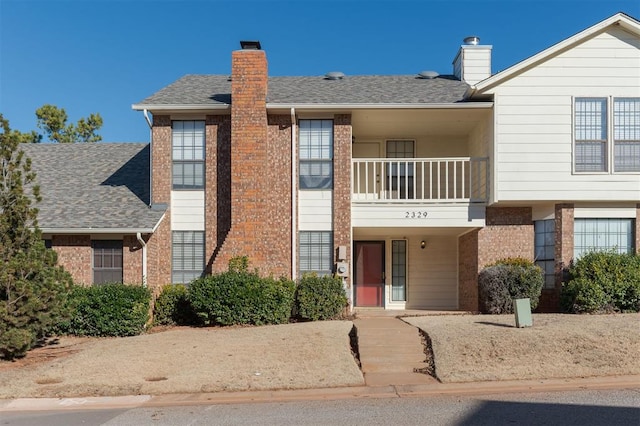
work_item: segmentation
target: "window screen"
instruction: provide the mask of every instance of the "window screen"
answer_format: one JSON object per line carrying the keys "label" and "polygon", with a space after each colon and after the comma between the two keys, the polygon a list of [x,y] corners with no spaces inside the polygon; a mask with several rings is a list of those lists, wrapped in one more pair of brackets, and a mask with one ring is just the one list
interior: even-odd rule
{"label": "window screen", "polygon": [[123,244],[121,240],[92,240],[93,260],[93,284],[116,283],[123,283]]}

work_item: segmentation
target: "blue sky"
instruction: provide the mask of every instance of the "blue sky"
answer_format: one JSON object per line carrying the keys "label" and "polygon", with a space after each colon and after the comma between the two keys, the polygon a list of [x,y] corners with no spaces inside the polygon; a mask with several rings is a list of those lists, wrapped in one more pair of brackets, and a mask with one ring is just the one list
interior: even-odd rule
{"label": "blue sky", "polygon": [[47,103],[65,108],[72,122],[98,111],[105,121],[100,132],[106,142],[147,142],[149,132],[141,112],[133,111],[130,106],[186,74],[230,74],[231,51],[238,49],[240,40],[259,39],[267,55],[270,75],[322,75],[329,71],[341,71],[350,75],[373,74],[415,74],[423,70],[435,70],[442,74],[452,73],[451,63],[464,37],[477,34],[483,43],[493,45],[493,73],[502,70],[620,11],[640,19],[640,0],[421,0],[371,1],[359,0],[263,1],[77,0],[0,0],[0,112],[10,120],[12,128],[27,131],[35,129],[35,109]]}

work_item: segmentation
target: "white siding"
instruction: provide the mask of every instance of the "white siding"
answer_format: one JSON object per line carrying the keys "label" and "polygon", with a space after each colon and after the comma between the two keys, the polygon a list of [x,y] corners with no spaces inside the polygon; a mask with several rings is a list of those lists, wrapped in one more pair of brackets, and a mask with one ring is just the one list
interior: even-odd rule
{"label": "white siding", "polygon": [[421,238],[411,238],[408,242],[408,276],[409,280],[406,309],[457,309],[457,270],[458,266],[457,255],[457,237],[451,236],[432,236],[424,238],[426,245],[425,249],[420,248]]}
{"label": "white siding", "polygon": [[[352,227],[396,227],[401,228],[410,227],[485,227],[485,204],[454,204],[444,205],[406,204],[402,205],[382,204],[365,204],[355,203],[352,207]],[[425,218],[423,212],[427,213]]]}
{"label": "white siding", "polygon": [[495,89],[496,165],[496,197],[498,201],[519,201],[554,200],[583,201],[610,200],[631,201],[640,199],[640,174],[572,174],[573,124],[573,97],[640,97],[640,39],[616,27],[570,50],[562,53],[506,82]]}
{"label": "white siding", "polygon": [[332,230],[332,191],[328,190],[315,190],[311,191],[298,191],[298,225],[300,231],[327,231]]}
{"label": "white siding", "polygon": [[171,230],[186,231],[190,230],[197,231],[205,231],[204,191],[172,191],[171,196]]}

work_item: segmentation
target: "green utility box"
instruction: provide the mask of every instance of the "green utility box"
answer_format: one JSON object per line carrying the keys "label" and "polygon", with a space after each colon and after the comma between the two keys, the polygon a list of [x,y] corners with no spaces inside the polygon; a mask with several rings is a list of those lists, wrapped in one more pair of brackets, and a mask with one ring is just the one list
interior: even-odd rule
{"label": "green utility box", "polygon": [[532,319],[530,299],[528,297],[523,299],[515,299],[513,302],[515,315],[516,327],[520,328],[532,326]]}

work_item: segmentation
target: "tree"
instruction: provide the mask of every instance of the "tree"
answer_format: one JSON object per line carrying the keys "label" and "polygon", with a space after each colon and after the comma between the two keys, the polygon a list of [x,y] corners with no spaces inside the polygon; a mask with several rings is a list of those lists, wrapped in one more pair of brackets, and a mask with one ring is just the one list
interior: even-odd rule
{"label": "tree", "polygon": [[20,132],[12,131],[7,120],[0,114],[1,131],[0,136],[0,357],[11,358],[23,355],[51,330],[52,326],[64,315],[66,296],[72,283],[70,275],[57,265],[57,257],[54,251],[45,248],[37,222],[37,209],[31,204],[40,200],[39,188],[35,183],[35,174],[31,168],[31,162],[18,147],[23,140]]}
{"label": "tree", "polygon": [[88,118],[82,118],[75,124],[71,123],[67,124],[68,117],[64,108],[59,108],[53,105],[46,104],[36,110],[37,126],[45,132],[49,139],[53,142],[64,143],[87,142],[98,142],[103,138],[95,132],[103,125],[103,120],[99,114],[90,114]]}

